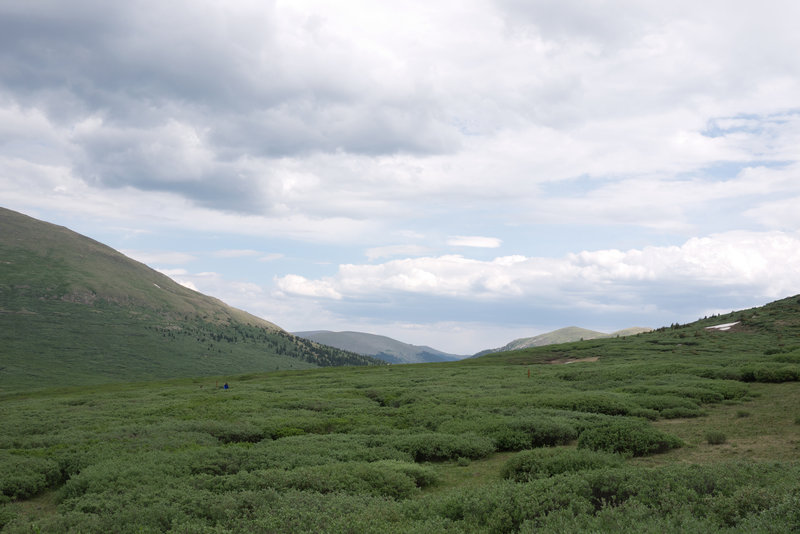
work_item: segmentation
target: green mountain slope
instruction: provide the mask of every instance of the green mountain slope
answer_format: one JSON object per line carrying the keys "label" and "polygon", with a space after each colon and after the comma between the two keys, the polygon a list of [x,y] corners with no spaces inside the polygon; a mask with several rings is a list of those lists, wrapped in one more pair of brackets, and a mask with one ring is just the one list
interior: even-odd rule
{"label": "green mountain slope", "polygon": [[650,331],[650,328],[640,327],[633,327],[609,333],[605,333],[577,327],[571,326],[535,336],[517,339],[498,349],[490,349],[479,352],[474,356],[480,356],[491,353],[518,350],[525,348],[534,347],[585,340],[614,337],[622,337]]}
{"label": "green mountain slope", "polygon": [[69,230],[0,207],[0,390],[66,385],[247,372],[334,365],[359,365],[377,363],[368,358],[297,338],[269,322],[190,289],[104,245]]}
{"label": "green mountain slope", "polygon": [[297,336],[349,351],[378,358],[391,363],[418,363],[451,361],[463,358],[460,356],[446,353],[430,347],[409,344],[384,336],[360,332],[347,331],[339,332],[321,330],[315,331],[293,332]]}
{"label": "green mountain slope", "polygon": [[[470,358],[470,362],[500,361],[517,364],[562,363],[593,358],[601,360],[609,358],[634,358],[643,365],[651,366],[669,360],[673,365],[672,369],[678,369],[677,362],[688,368],[699,365],[720,366],[730,369],[724,372],[717,367],[720,377],[739,379],[751,369],[794,369],[795,375],[800,369],[800,295],[769,303],[764,306],[705,318],[683,325],[677,324],[627,336],[615,336],[487,354],[478,358]],[[753,381],[762,381],[753,377]]]}

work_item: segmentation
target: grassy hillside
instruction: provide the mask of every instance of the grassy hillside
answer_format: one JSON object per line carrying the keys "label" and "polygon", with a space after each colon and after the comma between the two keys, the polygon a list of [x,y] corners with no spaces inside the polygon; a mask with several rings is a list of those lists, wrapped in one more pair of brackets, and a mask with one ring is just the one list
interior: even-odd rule
{"label": "grassy hillside", "polygon": [[[220,391],[211,378],[0,395],[0,491],[2,532],[488,532],[797,532],[800,528],[800,297],[791,297],[766,306],[625,338],[601,339],[492,355],[458,362],[400,366],[336,368],[227,377],[232,388]],[[738,321],[729,331],[706,328]]]}
{"label": "grassy hillside", "polygon": [[71,385],[203,375],[306,368],[327,365],[376,363],[368,358],[295,338],[275,325],[192,290],[102,244],[66,229],[0,208],[0,392],[58,385]]}
{"label": "grassy hillside", "polygon": [[622,337],[650,331],[650,328],[638,327],[633,327],[617,331],[610,334],[572,326],[563,328],[550,332],[531,337],[521,338],[514,340],[501,348],[485,350],[476,354],[477,357],[496,352],[505,352],[527,348],[566,343],[583,340],[614,337]]}
{"label": "grassy hillside", "polygon": [[331,346],[357,353],[372,356],[391,363],[418,363],[450,361],[460,359],[459,356],[445,353],[427,346],[412,345],[384,336],[360,332],[305,331],[295,333],[297,336]]}
{"label": "grassy hillside", "polygon": [[188,315],[216,322],[238,321],[272,330],[281,330],[276,325],[231,307],[216,299],[201,294],[178,284],[166,276],[98,242],[65,228],[34,219],[0,207],[0,260],[3,307],[6,311],[27,309],[26,306],[38,306],[37,301],[50,301],[89,304],[99,303],[125,305],[157,312],[166,319],[181,319]]}

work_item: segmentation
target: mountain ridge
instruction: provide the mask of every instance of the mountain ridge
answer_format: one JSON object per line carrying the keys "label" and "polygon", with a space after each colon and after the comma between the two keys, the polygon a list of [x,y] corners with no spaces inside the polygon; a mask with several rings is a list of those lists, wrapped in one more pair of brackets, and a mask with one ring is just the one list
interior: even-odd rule
{"label": "mountain ridge", "polygon": [[362,365],[383,364],[378,360],[326,346],[293,336],[275,324],[183,286],[159,272],[99,242],[65,228],[0,207],[0,390],[41,387],[55,383],[66,385],[227,374],[336,365]]}
{"label": "mountain ridge", "polygon": [[422,346],[405,343],[387,336],[353,331],[343,331],[337,332],[326,330],[292,332],[294,335],[345,350],[378,358],[391,363],[417,363],[455,361],[466,356],[449,354],[427,346]]}
{"label": "mountain ridge", "polygon": [[144,264],[132,259],[104,244],[64,227],[36,219],[4,208],[0,208],[0,223],[3,229],[0,244],[7,250],[11,248],[23,249],[38,256],[49,263],[52,269],[58,267],[67,269],[59,283],[54,284],[49,275],[37,270],[14,274],[7,270],[3,279],[7,285],[13,282],[13,276],[28,285],[40,283],[29,288],[39,298],[57,298],[68,302],[92,304],[99,298],[111,303],[143,305],[155,308],[154,304],[159,304],[161,311],[178,315],[189,313],[205,314],[220,322],[230,318],[274,330],[283,330],[275,324],[228,305],[219,300],[188,288]]}
{"label": "mountain ridge", "polygon": [[501,352],[505,352],[527,348],[555,344],[584,340],[617,337],[623,337],[651,331],[652,329],[648,327],[631,327],[610,333],[605,333],[573,326],[569,326],[534,336],[515,339],[502,347],[494,349],[488,349],[476,353],[473,357],[481,356],[492,353]]}

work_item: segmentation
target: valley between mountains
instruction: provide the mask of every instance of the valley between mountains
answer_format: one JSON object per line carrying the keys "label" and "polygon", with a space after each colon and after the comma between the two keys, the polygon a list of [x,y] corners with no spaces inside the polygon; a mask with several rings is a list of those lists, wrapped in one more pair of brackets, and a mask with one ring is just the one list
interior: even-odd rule
{"label": "valley between mountains", "polygon": [[[133,532],[210,533],[233,532],[349,533],[798,532],[800,521],[800,295],[697,321],[590,338],[584,330],[579,338],[458,359],[425,347],[406,347],[358,333],[346,333],[361,345],[344,350],[326,342],[322,332],[285,332],[281,327],[191,290],[97,242],[63,228],[0,209],[0,488],[0,527],[3,533]],[[360,353],[377,347],[390,357],[444,360],[397,365]]]}

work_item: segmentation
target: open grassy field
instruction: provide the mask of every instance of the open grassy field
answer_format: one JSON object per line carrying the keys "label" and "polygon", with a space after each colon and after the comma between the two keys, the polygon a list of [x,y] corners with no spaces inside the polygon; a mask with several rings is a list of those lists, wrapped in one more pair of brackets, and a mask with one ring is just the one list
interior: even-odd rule
{"label": "open grassy field", "polygon": [[[501,354],[455,363],[321,369],[7,393],[0,396],[0,479],[2,532],[507,532],[793,532],[800,528],[800,346],[800,304],[795,296],[765,307],[626,338],[598,340]],[[729,331],[707,330],[707,325],[742,321]]]}

